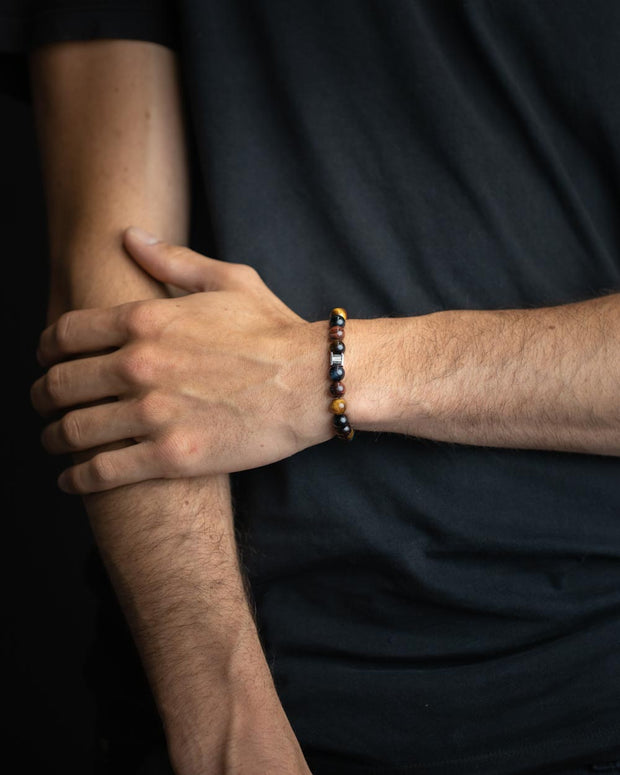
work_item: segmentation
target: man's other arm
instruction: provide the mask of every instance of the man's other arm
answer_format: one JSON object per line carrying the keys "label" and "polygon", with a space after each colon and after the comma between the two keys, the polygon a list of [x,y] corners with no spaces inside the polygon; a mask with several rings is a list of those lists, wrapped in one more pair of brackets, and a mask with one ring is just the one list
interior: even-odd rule
{"label": "man's other arm", "polygon": [[[171,481],[156,480],[85,498],[94,534],[141,653],[167,733],[173,763],[179,773],[251,772],[258,763],[260,772],[308,772],[296,740],[279,703],[248,606],[237,561],[227,476]],[[165,296],[166,290],[131,261],[122,247],[122,230],[132,223],[154,230],[176,243],[187,244],[189,211],[188,170],[176,58],[171,50],[153,43],[121,40],[59,43],[38,48],[31,57],[31,80],[47,197],[51,268],[50,321],[70,310]]]}

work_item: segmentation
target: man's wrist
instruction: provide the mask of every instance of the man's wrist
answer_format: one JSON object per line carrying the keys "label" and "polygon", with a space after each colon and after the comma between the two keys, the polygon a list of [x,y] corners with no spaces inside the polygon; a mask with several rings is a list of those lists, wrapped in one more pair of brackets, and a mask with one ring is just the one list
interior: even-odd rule
{"label": "man's wrist", "polygon": [[347,335],[345,395],[348,417],[354,430],[358,431],[371,431],[379,429],[383,418],[389,415],[390,408],[399,402],[393,376],[395,361],[399,358],[398,344],[395,340],[397,329],[391,330],[393,319],[352,319],[348,320],[346,326]]}
{"label": "man's wrist", "polygon": [[[345,369],[344,386],[345,413],[355,431],[385,430],[406,393],[405,386],[402,382],[406,377],[401,375],[403,356],[403,319],[381,318],[377,319],[348,319],[346,325],[344,364]],[[292,413],[292,417],[303,417],[306,436],[312,440],[303,446],[321,443],[333,437],[335,433],[330,405],[333,398],[330,394],[328,319],[306,324],[303,341],[294,339],[290,348],[295,369],[295,384],[303,403]]]}
{"label": "man's wrist", "polygon": [[[286,402],[287,420],[292,434],[296,437],[299,451],[308,447],[322,443],[332,436],[332,428],[329,412],[327,364],[328,364],[327,322],[305,322],[300,326],[292,328],[287,333],[285,342],[281,342],[280,346],[285,355],[286,364],[282,374],[282,380],[290,397]],[[282,410],[278,406],[275,411]]]}
{"label": "man's wrist", "polygon": [[[233,773],[245,772],[245,766],[256,766],[255,754],[277,757],[277,762],[286,762],[288,766],[281,773],[294,773],[303,763],[303,756],[276,692],[273,681],[256,635],[246,643],[247,649],[238,649],[235,656],[218,675],[195,679],[191,694],[177,714],[163,716],[170,755],[176,771],[185,775],[209,773]],[[275,768],[267,771],[281,772]]]}
{"label": "man's wrist", "polygon": [[[345,412],[354,431],[388,430],[388,425],[408,395],[403,381],[407,379],[403,366],[405,355],[402,348],[407,340],[404,335],[402,318],[350,319],[346,323],[344,364]],[[292,421],[302,416],[305,437],[311,440],[300,447],[321,443],[334,436],[333,415],[330,411],[330,404],[333,399],[330,395],[328,320],[306,324],[302,340],[294,338],[289,348],[292,354],[291,361],[295,370],[294,382],[300,400],[291,413]],[[419,319],[409,318],[406,323]]]}

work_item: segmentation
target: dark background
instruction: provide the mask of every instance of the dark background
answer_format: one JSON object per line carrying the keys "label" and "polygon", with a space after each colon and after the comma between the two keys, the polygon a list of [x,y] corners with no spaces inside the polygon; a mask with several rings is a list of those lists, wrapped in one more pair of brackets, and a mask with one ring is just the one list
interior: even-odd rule
{"label": "dark background", "polygon": [[0,92],[0,130],[3,186],[6,197],[0,210],[3,277],[2,330],[2,369],[4,422],[1,431],[5,502],[2,533],[4,610],[2,634],[2,655],[6,676],[3,702],[9,721],[4,726],[3,760],[17,762],[17,773],[40,773],[58,769],[67,775],[135,772],[136,765],[158,734],[156,717],[130,639],[100,563],[81,501],[61,493],[54,483],[62,462],[48,457],[39,444],[42,423],[29,405],[29,387],[41,372],[35,358],[36,343],[45,323],[48,267],[44,200],[32,110],[26,97],[14,97]]}

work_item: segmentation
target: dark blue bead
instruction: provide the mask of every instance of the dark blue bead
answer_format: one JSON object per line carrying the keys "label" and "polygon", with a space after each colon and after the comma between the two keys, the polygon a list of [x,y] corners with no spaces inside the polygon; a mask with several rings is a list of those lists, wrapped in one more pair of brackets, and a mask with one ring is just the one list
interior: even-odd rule
{"label": "dark blue bead", "polygon": [[343,341],[339,340],[335,340],[330,343],[330,351],[335,354],[341,354],[345,352],[345,345]]}
{"label": "dark blue bead", "polygon": [[345,375],[345,369],[340,365],[334,364],[336,365],[331,366],[329,370],[329,378],[335,381],[339,381],[343,379]]}
{"label": "dark blue bead", "polygon": [[340,431],[344,428],[349,426],[349,422],[347,417],[343,414],[339,415],[335,415],[334,418],[333,423],[336,429]]}
{"label": "dark blue bead", "polygon": [[350,425],[347,425],[342,427],[337,430],[337,435],[341,438],[346,439],[347,436],[351,433],[351,429]]}
{"label": "dark blue bead", "polygon": [[344,327],[346,321],[345,320],[342,316],[338,315],[332,315],[331,317],[330,315],[329,323],[330,327],[335,326],[337,326]]}

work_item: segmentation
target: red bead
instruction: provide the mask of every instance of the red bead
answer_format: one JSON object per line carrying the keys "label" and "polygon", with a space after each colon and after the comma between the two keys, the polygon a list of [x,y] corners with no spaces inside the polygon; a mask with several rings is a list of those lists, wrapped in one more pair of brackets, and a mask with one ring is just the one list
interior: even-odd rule
{"label": "red bead", "polygon": [[342,397],[345,393],[345,386],[343,382],[338,381],[333,383],[329,387],[329,391],[332,396],[336,398]]}
{"label": "red bead", "polygon": [[344,328],[339,326],[332,326],[329,330],[328,335],[330,339],[335,340],[340,340],[344,338]]}

